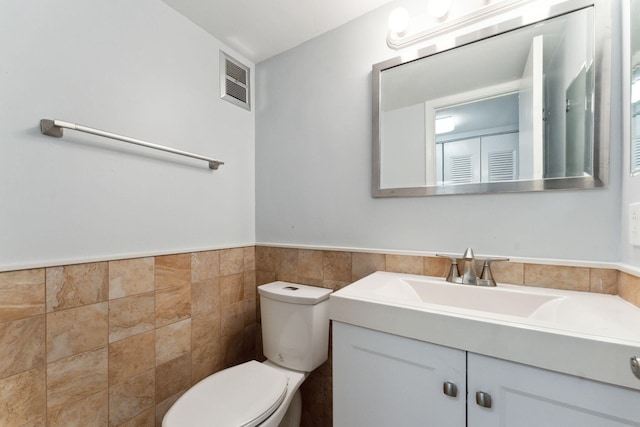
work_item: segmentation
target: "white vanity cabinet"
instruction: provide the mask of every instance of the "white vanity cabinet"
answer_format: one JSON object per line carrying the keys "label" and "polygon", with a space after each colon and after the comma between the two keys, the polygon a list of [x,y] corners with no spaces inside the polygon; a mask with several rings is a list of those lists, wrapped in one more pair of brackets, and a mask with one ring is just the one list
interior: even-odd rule
{"label": "white vanity cabinet", "polygon": [[[640,391],[589,380],[574,376],[533,367],[472,353],[467,353],[467,379],[468,401],[467,414],[469,427],[500,426],[534,427],[549,426],[613,427],[618,426],[640,426]],[[485,408],[476,403],[477,392],[491,396],[492,403],[491,408]]]}
{"label": "white vanity cabinet", "polygon": [[[366,426],[370,427],[413,426],[523,427],[558,426],[604,427],[611,426],[640,426],[640,391],[603,383],[424,342],[334,321],[333,326],[333,418],[335,427]],[[452,388],[447,383],[457,386],[457,397],[444,394]]]}
{"label": "white vanity cabinet", "polygon": [[[465,352],[338,322],[333,322],[333,427],[354,427],[358,426],[377,427],[414,426],[465,427],[466,364]],[[450,396],[443,393],[443,383],[448,383],[457,388],[457,396]]]}

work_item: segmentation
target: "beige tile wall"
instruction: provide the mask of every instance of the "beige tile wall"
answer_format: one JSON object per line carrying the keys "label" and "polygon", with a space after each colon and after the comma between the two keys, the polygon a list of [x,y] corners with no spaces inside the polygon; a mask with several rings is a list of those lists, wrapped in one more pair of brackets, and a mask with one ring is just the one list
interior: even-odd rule
{"label": "beige tile wall", "polygon": [[194,383],[220,369],[254,358],[256,324],[255,247],[222,250],[55,267],[0,273],[0,426],[159,426],[163,415],[177,398]]}
{"label": "beige tile wall", "polygon": [[[389,271],[440,276],[446,275],[450,261],[440,258],[386,254],[264,247],[260,246],[55,267],[0,273],[0,426],[155,426],[177,398],[195,382],[216,371],[261,355],[256,285],[281,280],[326,287],[336,290],[375,271]],[[499,282],[617,294],[640,307],[640,278],[615,270],[514,263],[495,263],[492,271]],[[303,427],[332,426],[331,360],[312,373],[303,386]]]}

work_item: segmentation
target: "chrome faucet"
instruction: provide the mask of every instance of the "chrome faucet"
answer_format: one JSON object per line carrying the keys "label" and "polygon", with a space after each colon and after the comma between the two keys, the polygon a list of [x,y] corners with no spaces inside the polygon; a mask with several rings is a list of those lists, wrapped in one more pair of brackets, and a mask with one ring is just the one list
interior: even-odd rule
{"label": "chrome faucet", "polygon": [[450,269],[446,279],[447,282],[480,286],[485,286],[494,287],[496,284],[491,272],[490,266],[492,261],[509,261],[509,258],[483,258],[483,268],[479,277],[476,271],[474,254],[472,248],[467,248],[462,257],[464,263],[463,274],[460,275],[458,267],[458,261],[456,256],[440,254],[436,254],[436,256],[449,258],[451,261]]}
{"label": "chrome faucet", "polygon": [[478,285],[478,279],[475,267],[475,262],[473,250],[471,248],[467,248],[464,253],[463,257],[464,263],[464,269],[460,284],[461,283],[464,284],[474,285]]}

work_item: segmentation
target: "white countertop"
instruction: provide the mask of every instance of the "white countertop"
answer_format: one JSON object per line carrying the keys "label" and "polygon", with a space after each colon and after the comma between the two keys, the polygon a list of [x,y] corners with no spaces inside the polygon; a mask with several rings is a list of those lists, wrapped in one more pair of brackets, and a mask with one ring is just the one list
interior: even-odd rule
{"label": "white countertop", "polygon": [[514,285],[499,285],[495,289],[446,283],[443,278],[384,272],[376,272],[332,294],[330,298],[330,319],[432,343],[640,390],[640,380],[631,373],[629,361],[632,356],[640,356],[640,309],[617,296]]}

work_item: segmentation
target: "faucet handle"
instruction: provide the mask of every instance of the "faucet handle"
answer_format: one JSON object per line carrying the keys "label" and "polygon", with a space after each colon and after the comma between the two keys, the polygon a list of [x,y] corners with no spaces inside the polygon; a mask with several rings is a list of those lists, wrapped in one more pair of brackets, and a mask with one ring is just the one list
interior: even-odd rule
{"label": "faucet handle", "polygon": [[460,283],[460,276],[457,262],[457,258],[455,255],[437,254],[436,252],[436,257],[442,257],[449,258],[451,262],[450,269],[446,278],[446,282],[456,283]]}
{"label": "faucet handle", "polygon": [[483,286],[495,287],[496,283],[492,275],[490,267],[491,263],[495,261],[509,261],[509,258],[501,258],[495,257],[497,258],[487,258],[483,260],[483,266],[481,274],[478,281],[478,285]]}

